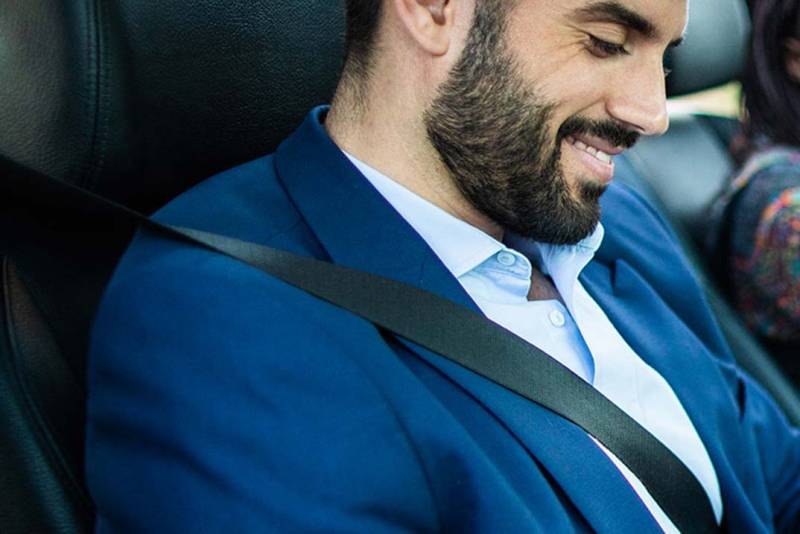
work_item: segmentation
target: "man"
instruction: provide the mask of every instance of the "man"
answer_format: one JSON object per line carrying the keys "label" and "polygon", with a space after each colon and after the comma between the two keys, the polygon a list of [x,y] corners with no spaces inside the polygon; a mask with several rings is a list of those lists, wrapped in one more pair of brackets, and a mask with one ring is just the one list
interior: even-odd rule
{"label": "man", "polygon": [[[717,522],[732,531],[793,530],[800,522],[800,439],[764,392],[736,368],[694,281],[665,226],[637,196],[613,183],[614,157],[644,136],[666,131],[663,53],[680,42],[688,11],[685,0],[348,0],[348,59],[331,109],[317,108],[275,154],[219,175],[180,197],[157,215],[161,221],[237,237],[411,283],[478,312],[541,348],[614,402],[672,451],[700,482]],[[610,452],[569,421],[407,340],[382,332],[366,321],[236,261],[147,233],[137,238],[112,281],[97,318],[91,356],[87,477],[98,508],[99,531],[418,531],[675,532],[675,525],[639,479]]]}

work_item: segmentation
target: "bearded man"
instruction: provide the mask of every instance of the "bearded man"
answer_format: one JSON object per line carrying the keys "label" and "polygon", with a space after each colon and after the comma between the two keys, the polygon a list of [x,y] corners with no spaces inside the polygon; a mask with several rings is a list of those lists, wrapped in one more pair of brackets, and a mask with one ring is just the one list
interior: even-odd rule
{"label": "bearded man", "polygon": [[[229,235],[409,283],[475,311],[539,348],[616,404],[671,451],[695,478],[717,526],[742,533],[796,528],[800,517],[800,439],[762,389],[738,370],[669,231],[639,197],[613,182],[614,158],[643,137],[667,130],[663,55],[680,42],[687,18],[687,0],[347,0],[348,33],[346,66],[332,105],[312,110],[303,125],[275,153],[215,177],[170,203],[157,217],[164,222]],[[636,474],[611,451],[568,420],[420,346],[233,259],[145,233],[130,248],[108,290],[96,321],[91,358],[87,480],[97,503],[99,531],[286,531],[677,532],[676,524]]]}

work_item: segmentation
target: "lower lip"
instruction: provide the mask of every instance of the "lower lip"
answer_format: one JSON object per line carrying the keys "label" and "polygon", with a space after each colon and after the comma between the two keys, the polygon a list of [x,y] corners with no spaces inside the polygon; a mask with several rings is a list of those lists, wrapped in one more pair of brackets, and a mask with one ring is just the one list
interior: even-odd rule
{"label": "lower lip", "polygon": [[571,143],[565,140],[564,143],[576,154],[578,158],[589,170],[593,176],[606,185],[612,181],[615,169],[613,161],[609,163],[601,161],[587,152],[576,147]]}

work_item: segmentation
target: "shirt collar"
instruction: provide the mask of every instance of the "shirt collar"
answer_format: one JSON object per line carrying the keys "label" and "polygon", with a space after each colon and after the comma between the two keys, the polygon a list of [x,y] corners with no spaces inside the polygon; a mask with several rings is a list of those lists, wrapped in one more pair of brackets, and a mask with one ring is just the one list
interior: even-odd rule
{"label": "shirt collar", "polygon": [[396,182],[372,167],[346,152],[346,156],[389,203],[426,242],[453,275],[458,278],[472,270],[494,254],[505,248],[503,244],[482,231],[450,214]]}
{"label": "shirt collar", "polygon": [[[377,190],[426,242],[451,273],[458,278],[473,270],[493,255],[507,247],[503,244],[482,231],[450,214],[409,190],[377,170],[344,151],[347,157]],[[593,233],[575,245],[554,245],[543,243],[509,233],[506,237],[506,245],[527,257],[541,269],[543,273],[550,276],[568,307],[571,308],[573,291],[578,277],[587,264],[591,261],[603,240],[604,230],[602,224],[598,224]]]}
{"label": "shirt collar", "polygon": [[602,224],[598,223],[593,232],[588,236],[574,245],[556,245],[537,242],[511,233],[506,239],[508,245],[530,258],[535,259],[541,271],[545,274],[550,276],[568,309],[572,310],[574,290],[580,274],[592,259],[602,243],[605,231]]}

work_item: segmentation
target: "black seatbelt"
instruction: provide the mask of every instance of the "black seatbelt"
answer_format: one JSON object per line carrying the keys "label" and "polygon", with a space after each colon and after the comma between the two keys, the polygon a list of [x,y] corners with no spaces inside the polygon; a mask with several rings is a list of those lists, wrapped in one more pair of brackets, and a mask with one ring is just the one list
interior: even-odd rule
{"label": "black seatbelt", "polygon": [[2,180],[18,179],[18,186],[49,191],[79,209],[89,206],[109,210],[146,230],[229,256],[361,317],[386,330],[420,345],[550,410],[574,423],[599,441],[633,472],[680,531],[687,533],[719,532],[709,497],[695,476],[667,447],[597,390],[541,350],[472,310],[414,286],[364,272],[245,241],[192,229],[163,225],[141,214],[82,189],[27,170],[23,175],[13,172]]}

